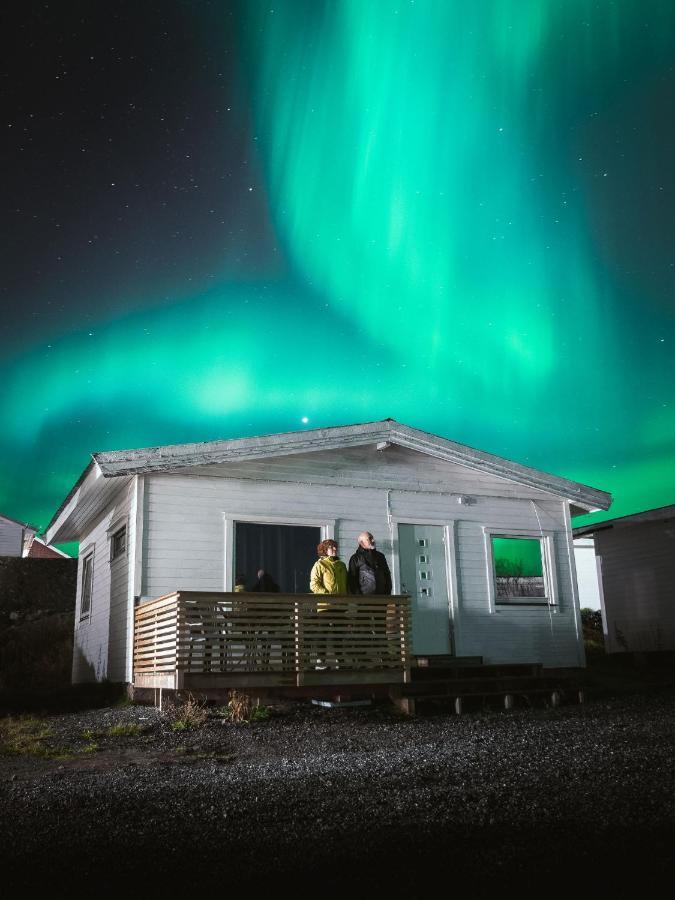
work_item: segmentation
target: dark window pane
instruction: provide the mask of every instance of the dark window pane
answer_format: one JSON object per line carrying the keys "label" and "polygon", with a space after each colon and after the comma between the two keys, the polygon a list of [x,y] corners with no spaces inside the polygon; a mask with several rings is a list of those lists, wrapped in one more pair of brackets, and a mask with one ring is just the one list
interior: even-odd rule
{"label": "dark window pane", "polygon": [[257,580],[257,573],[261,568],[270,576],[283,593],[308,593],[310,572],[317,557],[316,548],[321,539],[321,528],[315,527],[236,522],[235,527],[235,578],[242,576],[247,589],[253,588]]}
{"label": "dark window pane", "polygon": [[90,613],[93,581],[93,555],[89,555],[83,561],[82,583],[81,618],[86,616]]}
{"label": "dark window pane", "polygon": [[111,537],[111,559],[114,559],[126,553],[126,527],[122,527]]}

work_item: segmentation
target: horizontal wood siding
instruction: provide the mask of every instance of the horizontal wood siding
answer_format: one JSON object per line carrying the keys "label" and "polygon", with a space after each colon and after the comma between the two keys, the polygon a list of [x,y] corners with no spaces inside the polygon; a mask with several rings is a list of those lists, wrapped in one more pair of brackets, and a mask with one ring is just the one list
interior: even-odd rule
{"label": "horizontal wood siding", "polygon": [[535,488],[525,487],[507,479],[435,458],[394,444],[384,451],[377,451],[374,444],[346,449],[305,453],[259,461],[236,462],[197,467],[182,471],[202,477],[221,476],[232,478],[248,478],[257,480],[341,483],[350,486],[369,486],[440,490],[457,493],[493,494],[503,496],[545,498],[550,496]]}
{"label": "horizontal wood siding", "polygon": [[[157,597],[177,590],[224,591],[224,517],[252,516],[261,521],[277,521],[285,515],[318,524],[337,521],[336,535],[346,562],[356,547],[358,533],[367,528],[374,533],[394,572],[398,568],[396,519],[425,523],[456,522],[458,605],[455,628],[455,652],[462,656],[481,655],[486,662],[540,662],[550,666],[572,666],[580,664],[579,647],[566,533],[565,502],[528,488],[408,451],[379,453],[364,447],[349,451],[311,454],[312,470],[304,473],[297,460],[285,459],[283,465],[294,469],[294,480],[275,480],[270,463],[237,464],[238,477],[224,477],[234,471],[230,466],[209,467],[211,474],[157,474],[146,476],[146,509],[143,580],[143,597]],[[487,565],[482,527],[539,531],[539,522],[543,530],[553,532],[560,606],[550,612],[547,606],[489,609]],[[470,494],[476,501],[469,505],[458,504],[456,494]],[[388,524],[387,496],[394,525]],[[536,499],[537,518],[531,500]]]}
{"label": "horizontal wood siding", "polygon": [[18,524],[0,519],[0,556],[22,556],[23,544],[23,527]]}
{"label": "horizontal wood siding", "polygon": [[[114,501],[92,529],[82,539],[79,552],[73,664],[73,683],[104,680],[124,681],[127,649],[127,587],[128,557],[122,557],[114,562],[111,569],[108,529],[119,520],[127,521],[130,505],[130,486],[127,482],[126,488],[115,495]],[[83,558],[93,548],[94,554],[93,585],[90,615],[81,621],[82,581]]]}
{"label": "horizontal wood siding", "polygon": [[597,553],[602,559],[602,577],[607,630],[606,638],[609,652],[675,650],[675,605],[673,598],[675,579],[675,522],[646,522],[599,531],[595,535]]}

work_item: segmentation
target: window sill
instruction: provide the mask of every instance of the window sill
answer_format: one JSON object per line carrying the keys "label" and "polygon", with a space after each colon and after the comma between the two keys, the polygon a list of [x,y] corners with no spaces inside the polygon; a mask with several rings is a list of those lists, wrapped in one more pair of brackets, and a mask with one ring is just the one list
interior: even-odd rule
{"label": "window sill", "polygon": [[553,607],[551,608],[556,608],[557,604],[548,602],[544,597],[540,600],[511,600],[507,601],[501,600],[495,602],[495,607],[504,607],[506,608],[516,606]]}

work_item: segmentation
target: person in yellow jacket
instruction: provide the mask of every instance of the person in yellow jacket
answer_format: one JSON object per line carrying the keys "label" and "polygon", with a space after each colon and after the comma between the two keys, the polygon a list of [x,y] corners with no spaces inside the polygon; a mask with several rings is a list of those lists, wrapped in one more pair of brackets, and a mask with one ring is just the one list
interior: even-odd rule
{"label": "person in yellow jacket", "polygon": [[[317,548],[319,558],[312,568],[310,579],[310,590],[315,594],[348,594],[348,571],[343,561],[339,559],[337,542],[331,539],[321,541]],[[335,653],[337,640],[330,642],[333,646],[329,649],[329,642],[327,638],[318,641],[316,646],[317,668],[325,668],[326,657],[330,655],[335,658],[335,666],[339,666],[339,660]],[[339,613],[334,609],[330,617],[323,615],[331,611],[331,603],[319,601],[317,605],[317,611],[325,621],[326,629],[336,628],[337,623],[333,619]]]}
{"label": "person in yellow jacket", "polygon": [[[345,563],[339,559],[337,542],[331,539],[321,541],[317,548],[319,558],[312,568],[310,579],[310,589],[313,594],[348,594],[348,573]],[[322,604],[318,603],[318,609],[329,609],[329,603]]]}

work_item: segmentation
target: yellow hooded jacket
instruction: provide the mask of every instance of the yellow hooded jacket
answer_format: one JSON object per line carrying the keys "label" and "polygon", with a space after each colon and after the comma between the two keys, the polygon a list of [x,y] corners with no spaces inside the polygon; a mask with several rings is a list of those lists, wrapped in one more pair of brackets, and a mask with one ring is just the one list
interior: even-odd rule
{"label": "yellow hooded jacket", "polygon": [[[312,568],[310,579],[310,591],[317,594],[348,594],[348,574],[347,569],[343,561],[336,557],[323,556],[319,558]],[[330,608],[328,603],[318,603],[317,610],[322,612]]]}

